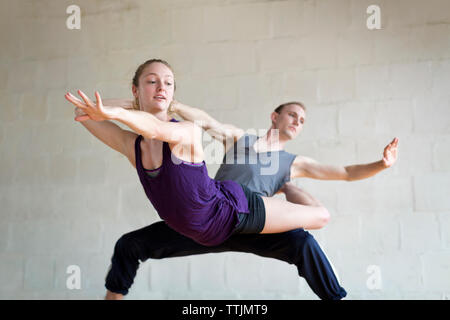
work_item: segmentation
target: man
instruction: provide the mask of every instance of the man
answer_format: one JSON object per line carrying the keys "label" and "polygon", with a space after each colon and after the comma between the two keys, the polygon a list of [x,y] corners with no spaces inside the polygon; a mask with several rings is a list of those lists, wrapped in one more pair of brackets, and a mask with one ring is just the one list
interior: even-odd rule
{"label": "man", "polygon": [[[189,121],[200,121],[202,127],[216,139],[224,144],[226,156],[214,179],[223,180],[233,180],[245,184],[253,191],[269,196],[279,192],[284,192],[288,201],[305,205],[321,205],[317,200],[288,181],[295,178],[304,177],[327,180],[355,180],[367,178],[392,165],[396,161],[398,139],[394,139],[385,149],[382,160],[370,164],[342,167],[321,164],[310,158],[289,154],[283,150],[286,142],[294,138],[301,132],[305,119],[305,108],[300,102],[287,103],[278,107],[271,115],[272,126],[263,137],[245,135],[243,130],[230,125],[221,124],[203,111],[175,102],[170,105],[169,111],[177,114]],[[169,228],[164,222],[158,222],[146,227],[129,233],[121,237],[116,244],[111,267],[106,279],[107,299],[120,299],[127,293],[133,282],[140,261],[144,261],[150,258],[157,259],[218,252],[232,251],[253,253],[265,257],[271,257],[296,265],[300,276],[304,277],[311,288],[320,299],[340,299],[346,296],[345,290],[340,286],[330,263],[312,235],[302,229],[276,234],[236,234],[219,246],[211,247],[203,246]],[[260,155],[274,154],[278,163],[277,170],[268,174],[261,174],[265,166]],[[104,104],[130,107],[132,103],[108,99]]]}

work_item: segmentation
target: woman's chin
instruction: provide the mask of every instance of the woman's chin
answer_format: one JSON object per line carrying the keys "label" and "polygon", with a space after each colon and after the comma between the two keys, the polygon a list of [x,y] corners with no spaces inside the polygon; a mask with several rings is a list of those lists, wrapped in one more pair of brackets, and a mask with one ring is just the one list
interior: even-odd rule
{"label": "woman's chin", "polygon": [[161,101],[163,102],[151,103],[146,109],[147,111],[151,113],[157,113],[162,112],[167,110],[168,106],[166,102],[165,101]]}

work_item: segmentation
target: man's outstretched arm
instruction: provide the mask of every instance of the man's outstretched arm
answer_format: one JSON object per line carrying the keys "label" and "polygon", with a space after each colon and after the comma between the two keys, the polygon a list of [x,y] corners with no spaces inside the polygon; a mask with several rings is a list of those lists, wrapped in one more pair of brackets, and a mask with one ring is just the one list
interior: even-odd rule
{"label": "man's outstretched arm", "polygon": [[374,176],[381,171],[390,167],[396,162],[398,154],[398,138],[394,138],[384,149],[382,160],[366,164],[361,164],[345,166],[324,165],[310,158],[301,156],[297,156],[292,166],[291,175],[291,179],[302,177],[324,180],[339,180],[352,181],[364,179]]}
{"label": "man's outstretched arm", "polygon": [[194,122],[204,130],[208,132],[212,137],[226,145],[227,142],[235,143],[244,133],[244,130],[241,129],[229,124],[225,124],[221,123],[202,110],[197,108],[186,105],[174,100],[171,104],[169,108],[169,113],[175,113],[182,117],[185,120],[189,121]]}
{"label": "man's outstretched arm", "polygon": [[129,99],[103,99],[103,104],[109,106],[121,107],[125,109],[135,109],[133,100]]}

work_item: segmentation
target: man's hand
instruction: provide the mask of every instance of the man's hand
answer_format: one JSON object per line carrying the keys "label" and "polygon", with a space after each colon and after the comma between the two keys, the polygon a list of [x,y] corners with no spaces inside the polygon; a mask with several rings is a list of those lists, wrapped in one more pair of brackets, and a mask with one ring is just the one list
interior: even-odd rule
{"label": "man's hand", "polygon": [[390,167],[396,162],[398,154],[398,143],[399,139],[398,138],[394,138],[392,142],[386,146],[383,153],[383,157],[382,161],[385,168],[389,168]]}
{"label": "man's hand", "polygon": [[75,121],[77,121],[81,122],[87,120],[91,119],[90,118],[81,108],[77,107],[76,107],[74,111],[76,118],[75,116]]}

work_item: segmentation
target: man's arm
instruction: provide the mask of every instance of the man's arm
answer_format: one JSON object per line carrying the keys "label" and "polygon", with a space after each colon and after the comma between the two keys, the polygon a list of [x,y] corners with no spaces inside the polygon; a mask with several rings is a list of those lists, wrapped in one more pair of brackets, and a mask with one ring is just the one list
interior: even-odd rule
{"label": "man's arm", "polygon": [[397,161],[398,147],[398,138],[394,138],[392,142],[385,147],[382,160],[366,164],[362,164],[346,166],[324,165],[310,158],[301,156],[297,156],[291,168],[291,179],[295,178],[304,177],[323,180],[337,180],[354,181],[368,178],[373,176],[385,169],[390,167]]}
{"label": "man's arm", "polygon": [[133,100],[129,99],[103,99],[103,104],[109,106],[121,107],[125,109],[134,109]]}
{"label": "man's arm", "polygon": [[[287,201],[292,203],[297,204],[314,207],[324,207],[321,203],[311,195],[305,191],[306,190],[301,189],[291,182],[286,182],[279,191],[285,194]],[[328,212],[326,216],[328,217],[324,218],[324,223],[328,223],[330,216]]]}
{"label": "man's arm", "polygon": [[229,124],[223,124],[216,120],[203,110],[189,106],[183,104],[177,101],[173,101],[169,110],[169,112],[173,112],[177,114],[187,121],[196,122],[197,125],[201,126],[203,130],[207,131],[212,137],[221,142],[226,146],[228,145],[227,142],[236,142],[244,134],[244,130],[241,129]]}
{"label": "man's arm", "polygon": [[290,203],[300,204],[308,206],[323,206],[321,203],[310,194],[303,189],[299,188],[295,184],[291,182],[286,182],[280,189],[277,193],[284,193],[287,201],[292,202]]}

